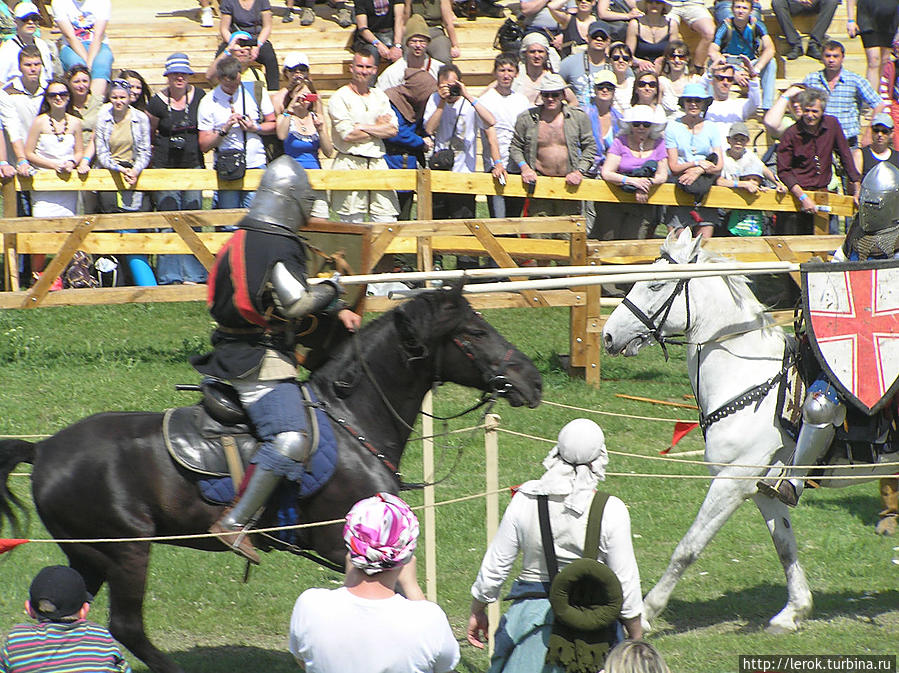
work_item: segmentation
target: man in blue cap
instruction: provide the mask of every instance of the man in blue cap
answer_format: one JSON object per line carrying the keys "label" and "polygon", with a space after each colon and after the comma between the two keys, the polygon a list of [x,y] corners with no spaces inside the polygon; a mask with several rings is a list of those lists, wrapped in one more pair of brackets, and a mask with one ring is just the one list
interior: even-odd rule
{"label": "man in blue cap", "polygon": [[559,69],[559,73],[568,85],[574,92],[581,108],[585,110],[589,107],[593,94],[592,74],[604,70],[611,70],[611,65],[608,59],[608,51],[612,29],[609,23],[598,19],[589,26],[588,31],[586,52],[574,53],[562,60]]}

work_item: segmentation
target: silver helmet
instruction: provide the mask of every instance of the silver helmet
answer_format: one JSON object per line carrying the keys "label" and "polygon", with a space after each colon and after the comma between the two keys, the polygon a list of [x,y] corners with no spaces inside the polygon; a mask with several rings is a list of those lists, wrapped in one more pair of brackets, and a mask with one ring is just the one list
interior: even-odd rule
{"label": "silver helmet", "polygon": [[899,169],[887,161],[882,161],[869,171],[862,182],[859,198],[859,225],[866,234],[873,234],[899,225]]}
{"label": "silver helmet", "polygon": [[296,160],[285,154],[270,163],[264,173],[249,210],[249,217],[283,228],[296,233],[304,226],[310,215],[315,198],[305,171]]}

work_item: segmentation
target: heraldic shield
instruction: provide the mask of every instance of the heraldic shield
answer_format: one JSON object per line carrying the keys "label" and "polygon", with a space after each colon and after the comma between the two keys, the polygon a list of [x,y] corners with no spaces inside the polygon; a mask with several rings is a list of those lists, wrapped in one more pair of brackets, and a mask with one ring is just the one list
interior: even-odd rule
{"label": "heraldic shield", "polygon": [[899,389],[899,259],[844,263],[827,263],[814,262],[801,265],[803,310],[813,351],[831,381],[851,403],[869,415],[873,414],[888,402]]}

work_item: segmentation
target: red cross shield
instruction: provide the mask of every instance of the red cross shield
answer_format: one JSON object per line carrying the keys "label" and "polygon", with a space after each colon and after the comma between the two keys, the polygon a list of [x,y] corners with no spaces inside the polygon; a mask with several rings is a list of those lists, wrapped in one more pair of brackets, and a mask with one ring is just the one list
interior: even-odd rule
{"label": "red cross shield", "polygon": [[801,265],[803,305],[811,346],[830,379],[850,402],[869,415],[879,410],[899,389],[899,260],[886,260],[827,264],[811,263]]}

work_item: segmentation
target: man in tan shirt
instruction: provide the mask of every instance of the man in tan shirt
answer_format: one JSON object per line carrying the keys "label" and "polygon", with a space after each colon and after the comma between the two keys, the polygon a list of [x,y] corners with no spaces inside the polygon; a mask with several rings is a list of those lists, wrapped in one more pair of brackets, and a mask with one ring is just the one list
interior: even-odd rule
{"label": "man in tan shirt", "polygon": [[[353,170],[386,169],[383,139],[392,137],[398,133],[398,122],[387,97],[382,91],[371,87],[371,81],[376,73],[375,56],[367,45],[354,53],[351,67],[351,82],[336,91],[329,101],[328,112],[331,120],[332,138],[337,154],[331,167],[336,170]],[[367,213],[371,222],[395,222],[399,211],[396,193],[392,190],[369,190],[365,191],[331,191],[332,206],[342,221],[363,222]]]}

